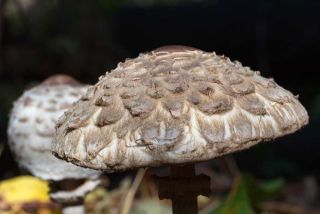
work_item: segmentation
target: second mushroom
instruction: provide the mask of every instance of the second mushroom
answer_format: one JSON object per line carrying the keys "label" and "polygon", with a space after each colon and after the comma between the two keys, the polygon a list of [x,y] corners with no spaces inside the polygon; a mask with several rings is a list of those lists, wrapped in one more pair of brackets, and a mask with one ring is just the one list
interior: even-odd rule
{"label": "second mushroom", "polygon": [[76,213],[80,214],[84,213],[83,199],[86,193],[94,189],[100,182],[98,178],[101,173],[95,170],[82,168],[58,159],[52,155],[51,148],[51,142],[55,132],[55,123],[65,110],[71,107],[73,103],[79,99],[88,86],[82,84],[67,75],[53,75],[38,85],[24,92],[22,96],[15,102],[10,117],[8,129],[9,145],[15,157],[21,168],[25,169],[33,175],[42,179],[50,181],[51,187],[51,198],[63,205],[63,214],[72,213]]}

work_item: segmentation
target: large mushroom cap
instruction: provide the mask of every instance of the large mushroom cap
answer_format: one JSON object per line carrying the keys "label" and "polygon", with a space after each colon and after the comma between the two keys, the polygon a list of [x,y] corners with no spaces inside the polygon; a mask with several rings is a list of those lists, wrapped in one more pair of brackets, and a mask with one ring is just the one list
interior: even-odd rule
{"label": "large mushroom cap", "polygon": [[247,148],[261,141],[267,141],[294,132],[308,123],[308,116],[306,111],[294,95],[276,84],[273,79],[268,79],[260,76],[259,72],[255,72],[237,62],[232,62],[226,57],[183,46],[167,46],[118,64],[117,68],[101,77],[97,84],[89,88],[87,92],[77,104],[65,114],[58,123],[57,132],[52,149],[57,156],[82,166],[109,171],[116,171],[139,167],[154,166],[202,161]]}
{"label": "large mushroom cap", "polygon": [[25,168],[34,175],[46,180],[60,180],[68,178],[79,179],[98,176],[99,172],[92,170],[79,167],[56,158],[52,155],[51,148],[51,143],[55,130],[55,123],[65,110],[70,107],[74,102],[78,100],[85,91],[87,86],[82,85],[71,77],[64,75],[56,75],[49,78],[39,85],[25,92],[14,104],[10,117],[8,131],[9,141],[9,145],[21,167]]}

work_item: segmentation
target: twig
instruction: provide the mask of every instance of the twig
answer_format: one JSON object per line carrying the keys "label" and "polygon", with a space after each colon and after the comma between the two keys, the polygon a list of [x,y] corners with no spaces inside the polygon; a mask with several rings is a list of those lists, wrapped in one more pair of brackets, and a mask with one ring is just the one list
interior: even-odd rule
{"label": "twig", "polygon": [[123,202],[123,204],[120,210],[120,214],[128,214],[130,209],[136,192],[145,174],[146,170],[147,169],[139,169],[139,170],[132,185],[129,190]]}

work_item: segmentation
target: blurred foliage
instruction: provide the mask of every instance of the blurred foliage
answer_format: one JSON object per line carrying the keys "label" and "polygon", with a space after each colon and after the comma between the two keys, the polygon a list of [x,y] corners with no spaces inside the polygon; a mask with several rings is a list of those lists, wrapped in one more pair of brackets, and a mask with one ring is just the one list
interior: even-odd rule
{"label": "blurred foliage", "polygon": [[[87,195],[85,199],[85,205],[86,213],[91,214],[119,213],[123,210],[121,209],[124,205],[125,199],[133,184],[127,177],[120,183],[120,186],[110,191],[106,189],[101,187],[96,189]],[[170,213],[171,209],[167,204],[161,203],[158,199],[154,200],[154,197],[147,196],[149,197],[135,197],[133,208],[130,209],[130,213],[135,214],[151,213],[158,214],[163,214]]]}
{"label": "blurred foliage", "polygon": [[270,180],[260,183],[258,183],[254,177],[249,175],[245,175],[243,178],[245,183],[248,190],[248,194],[251,201],[254,206],[262,202],[270,199],[275,197],[279,195],[283,189],[284,185],[284,180],[281,178],[274,179]]}
{"label": "blurred foliage", "polygon": [[146,199],[144,200],[140,200],[132,210],[130,213],[131,214],[146,214],[150,213],[159,214],[167,214],[171,213],[171,209],[169,206],[162,203],[161,204],[159,200]]}
{"label": "blurred foliage", "polygon": [[56,214],[60,213],[61,209],[58,205],[51,202],[49,196],[49,186],[47,182],[31,176],[21,176],[17,177],[0,182],[0,213],[7,214]]}
{"label": "blurred foliage", "polygon": [[248,214],[253,213],[253,208],[252,208],[246,184],[242,177],[238,177],[235,182],[233,187],[227,198],[223,201],[219,207],[208,214],[231,214],[229,213],[238,214]]}
{"label": "blurred foliage", "polygon": [[281,191],[283,187],[284,183],[282,179],[278,179],[272,180],[262,183],[258,183],[252,176],[248,175],[239,175],[235,181],[233,186],[230,192],[225,200],[221,203],[219,207],[208,213],[211,214],[246,214],[255,213],[254,208],[258,207],[259,203],[277,196]]}
{"label": "blurred foliage", "polygon": [[[257,181],[252,175],[244,174],[237,177],[227,197],[219,203],[217,196],[216,197],[206,198],[204,206],[200,205],[201,213],[216,214],[248,214],[258,212],[260,208],[260,204],[275,198],[281,193],[284,185],[283,179],[274,179],[262,182]],[[91,214],[112,213],[118,213],[122,206],[124,199],[130,188],[129,180],[125,179],[119,187],[111,191],[109,191],[103,188],[98,188],[86,197],[85,202],[86,212]],[[145,192],[146,186],[152,186],[150,179],[145,179],[140,187],[143,191],[137,196],[136,196],[130,213],[134,214],[143,213],[166,214],[171,212],[170,204],[167,203],[167,200],[163,201],[158,200],[157,195],[149,194],[140,194]],[[210,205],[218,203],[220,205],[216,208],[210,210]],[[201,198],[200,196],[198,199],[198,204],[200,204]]]}
{"label": "blurred foliage", "polygon": [[111,191],[106,190],[108,189],[102,188],[98,188],[92,192],[87,195],[85,199],[85,209],[87,214],[102,214],[115,213],[119,213],[120,206],[130,188],[130,180],[127,178],[123,180],[122,181],[119,187]]}
{"label": "blurred foliage", "polygon": [[[310,189],[301,190],[299,195],[285,195],[284,184],[284,179],[274,179],[261,182],[257,180],[252,176],[247,174],[241,174],[236,177],[228,195],[224,198],[222,193],[215,193],[209,198],[204,199],[198,196],[198,205],[202,214],[229,214],[272,213],[288,213],[319,214],[319,209],[312,212],[312,208],[304,205],[309,204],[288,203],[284,197],[294,197],[307,199],[304,195],[306,191],[310,192]],[[61,206],[50,201],[48,194],[49,189],[48,183],[39,179],[29,176],[22,176],[0,182],[0,214],[57,214],[61,213]],[[84,202],[85,209],[87,214],[105,214],[120,213],[121,209],[124,205],[125,199],[130,189],[133,185],[129,178],[124,178],[119,186],[114,189],[110,190],[103,187],[98,187],[86,196]],[[158,214],[167,214],[171,213],[170,203],[166,200],[160,201],[155,194],[143,194],[141,192],[134,197],[133,205],[128,213],[133,214],[145,214],[149,213]],[[149,177],[146,183],[139,188],[145,189],[149,185],[153,188]],[[287,182],[285,190],[289,187]],[[206,202],[201,206],[203,200]]]}

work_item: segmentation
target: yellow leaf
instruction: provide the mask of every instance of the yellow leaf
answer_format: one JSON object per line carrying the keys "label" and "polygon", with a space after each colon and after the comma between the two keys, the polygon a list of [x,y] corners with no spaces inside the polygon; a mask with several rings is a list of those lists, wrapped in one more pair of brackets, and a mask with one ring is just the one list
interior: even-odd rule
{"label": "yellow leaf", "polygon": [[47,182],[31,176],[21,176],[6,180],[0,183],[0,197],[2,197],[6,202],[11,204],[18,203],[24,203],[33,201],[44,202],[50,202],[49,194],[49,186]]}

